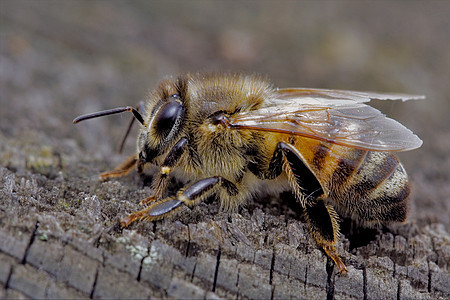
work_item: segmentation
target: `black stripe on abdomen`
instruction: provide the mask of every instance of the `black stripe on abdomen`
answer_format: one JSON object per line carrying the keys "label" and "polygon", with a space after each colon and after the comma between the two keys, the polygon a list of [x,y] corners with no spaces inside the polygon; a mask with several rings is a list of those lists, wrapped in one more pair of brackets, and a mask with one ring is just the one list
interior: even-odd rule
{"label": "black stripe on abdomen", "polygon": [[312,162],[312,166],[314,170],[320,171],[325,165],[326,163],[326,158],[329,152],[332,145],[328,145],[325,143],[321,143],[316,147],[313,158]]}
{"label": "black stripe on abdomen", "polygon": [[333,172],[331,176],[331,180],[334,190],[342,190],[346,189],[353,174],[359,167],[364,160],[368,152],[363,150],[351,149],[346,153],[345,157],[341,157],[336,168]]}
{"label": "black stripe on abdomen", "polygon": [[367,152],[364,159],[357,169],[348,179],[348,183],[350,183],[347,187],[344,193],[360,199],[365,198],[377,188],[386,179],[395,171],[399,163],[398,159],[394,155],[384,152]]}

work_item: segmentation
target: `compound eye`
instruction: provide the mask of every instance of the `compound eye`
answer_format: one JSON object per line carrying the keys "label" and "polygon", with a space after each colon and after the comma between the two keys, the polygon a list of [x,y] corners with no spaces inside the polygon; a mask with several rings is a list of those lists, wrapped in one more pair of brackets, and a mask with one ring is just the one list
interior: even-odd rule
{"label": "compound eye", "polygon": [[163,136],[168,135],[183,112],[184,110],[182,103],[176,100],[173,100],[166,103],[160,108],[155,117],[155,129],[157,133]]}

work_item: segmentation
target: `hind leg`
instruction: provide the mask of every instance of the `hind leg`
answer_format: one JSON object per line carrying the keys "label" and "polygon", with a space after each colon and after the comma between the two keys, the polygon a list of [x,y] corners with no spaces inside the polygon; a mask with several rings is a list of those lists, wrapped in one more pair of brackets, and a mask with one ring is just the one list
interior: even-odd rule
{"label": "hind leg", "polygon": [[345,265],[342,261],[337,253],[336,244],[339,239],[339,232],[338,217],[332,206],[324,203],[322,199],[318,198],[313,202],[306,205],[305,213],[309,226],[311,232],[316,242],[335,263],[338,268],[340,273],[345,273],[347,270]]}
{"label": "hind leg", "polygon": [[337,253],[336,246],[339,236],[338,216],[333,207],[323,201],[324,193],[322,186],[310,169],[306,165],[300,153],[291,145],[284,143],[279,143],[276,151],[281,151],[287,162],[285,165],[286,172],[288,176],[289,182],[297,198],[304,208],[310,230],[316,242],[335,263],[338,268],[340,273],[345,273],[347,269]]}

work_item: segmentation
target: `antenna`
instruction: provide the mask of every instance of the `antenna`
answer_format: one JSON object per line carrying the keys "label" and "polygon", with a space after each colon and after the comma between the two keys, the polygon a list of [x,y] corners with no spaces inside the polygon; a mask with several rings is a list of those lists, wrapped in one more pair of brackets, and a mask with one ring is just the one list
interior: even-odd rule
{"label": "antenna", "polygon": [[103,111],[87,114],[76,117],[73,121],[73,124],[75,124],[85,120],[104,116],[120,113],[125,112],[125,111],[132,112],[135,118],[143,125],[144,125],[144,121],[142,115],[134,108],[130,106],[125,106],[127,107],[121,107]]}

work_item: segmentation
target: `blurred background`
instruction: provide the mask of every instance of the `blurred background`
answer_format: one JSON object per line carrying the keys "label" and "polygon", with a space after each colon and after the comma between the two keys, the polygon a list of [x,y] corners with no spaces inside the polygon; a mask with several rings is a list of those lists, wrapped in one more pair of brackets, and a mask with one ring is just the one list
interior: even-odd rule
{"label": "blurred background", "polygon": [[[412,220],[421,224],[440,222],[449,225],[450,205],[450,34],[450,1],[140,1],[48,1],[0,0],[0,164],[16,171],[26,170],[30,152],[38,150],[43,160],[48,149],[60,153],[63,165],[76,164],[76,156],[88,161],[103,161],[110,166],[123,158],[117,154],[117,148],[131,116],[126,114],[94,120],[74,126],[72,121],[77,115],[119,106],[137,104],[165,76],[188,72],[211,71],[235,71],[267,75],[278,87],[312,87],[423,94],[428,97],[424,101],[372,103],[378,108],[416,132],[425,141],[422,149],[400,154],[415,186]],[[127,155],[134,152],[135,128],[124,151]]]}

